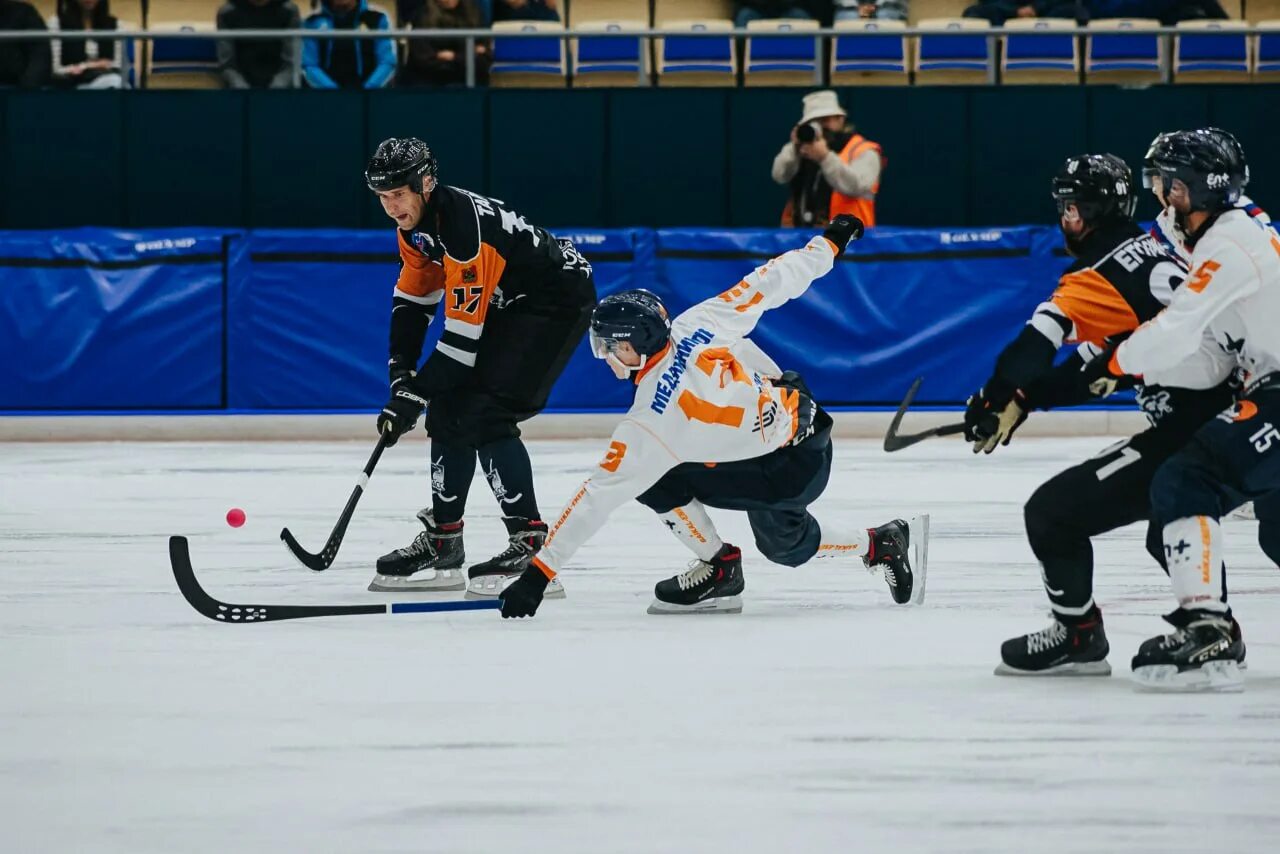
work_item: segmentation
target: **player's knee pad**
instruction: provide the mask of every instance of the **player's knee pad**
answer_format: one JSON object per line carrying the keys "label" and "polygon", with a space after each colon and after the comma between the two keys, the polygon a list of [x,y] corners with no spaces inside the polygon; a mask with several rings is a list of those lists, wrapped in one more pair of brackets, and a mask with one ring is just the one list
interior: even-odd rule
{"label": "player's knee pad", "polygon": [[1165,524],[1180,519],[1198,516],[1208,516],[1219,518],[1222,514],[1222,497],[1211,471],[1211,465],[1197,454],[1182,452],[1173,456],[1158,469],[1151,482],[1150,497],[1152,518]]}

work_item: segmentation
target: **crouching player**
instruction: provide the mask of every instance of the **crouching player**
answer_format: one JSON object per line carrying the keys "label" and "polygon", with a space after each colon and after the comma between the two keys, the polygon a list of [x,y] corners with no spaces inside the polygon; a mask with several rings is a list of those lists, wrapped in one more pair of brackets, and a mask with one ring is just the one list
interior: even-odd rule
{"label": "crouching player", "polygon": [[701,303],[672,320],[656,295],[644,290],[626,291],[601,300],[593,312],[590,335],[594,354],[608,364],[618,378],[636,384],[635,404],[615,430],[605,459],[567,504],[533,563],[501,595],[503,617],[534,616],[550,581],[585,541],[602,527],[611,512],[632,498],[649,507],[696,556],[687,571],[658,583],[649,613],[740,612],[744,584],[740,549],[721,540],[705,508],[746,511],[759,550],[773,562],[796,567],[818,557],[859,557],[870,572],[882,572],[896,603],[906,603],[923,595],[928,528],[927,515],[870,529],[842,520],[818,520],[806,509],[825,491],[832,463],[831,417],[815,402],[799,374],[783,371],[747,337],[765,312],[803,294],[812,282],[828,273],[849,242],[861,236],[862,222],[844,214],[804,247],[774,259],[719,296]]}

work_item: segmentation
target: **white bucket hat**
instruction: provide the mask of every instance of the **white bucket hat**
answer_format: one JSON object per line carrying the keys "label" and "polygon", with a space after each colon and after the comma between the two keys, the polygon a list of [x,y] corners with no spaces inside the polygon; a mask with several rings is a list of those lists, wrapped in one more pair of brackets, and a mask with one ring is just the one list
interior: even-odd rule
{"label": "white bucket hat", "polygon": [[837,94],[834,90],[820,90],[808,94],[803,97],[803,116],[798,124],[802,124],[823,118],[835,116],[847,117],[847,113],[840,105]]}

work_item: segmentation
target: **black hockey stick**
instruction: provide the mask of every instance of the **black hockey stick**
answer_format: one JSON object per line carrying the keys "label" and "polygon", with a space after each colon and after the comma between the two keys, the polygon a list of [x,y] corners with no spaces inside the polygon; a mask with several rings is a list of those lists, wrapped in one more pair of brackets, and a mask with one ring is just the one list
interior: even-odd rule
{"label": "black hockey stick", "polygon": [[911,446],[932,437],[958,434],[964,432],[965,426],[963,422],[941,426],[913,434],[899,434],[898,429],[924,378],[919,376],[913,383],[890,423],[884,439],[884,450],[891,453]]}
{"label": "black hockey stick", "polygon": [[173,535],[169,542],[170,559],[175,580],[185,599],[199,613],[212,620],[229,623],[252,623],[331,616],[483,610],[494,610],[502,607],[499,599],[469,600],[330,606],[296,605],[291,606],[247,605],[223,603],[209,596],[198,583],[191,565],[187,538]]}
{"label": "black hockey stick", "polygon": [[292,554],[303,566],[317,572],[326,570],[333,562],[345,535],[346,530],[365,487],[387,445],[387,435],[383,434],[370,457],[347,503],[323,548],[319,554],[311,554],[303,548],[287,527],[282,530],[280,536]]}

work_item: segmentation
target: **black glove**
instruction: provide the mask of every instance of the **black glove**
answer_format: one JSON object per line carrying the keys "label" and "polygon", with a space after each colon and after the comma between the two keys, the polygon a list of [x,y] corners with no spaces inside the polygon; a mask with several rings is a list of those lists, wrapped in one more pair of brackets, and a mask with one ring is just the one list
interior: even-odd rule
{"label": "black glove", "polygon": [[399,382],[412,378],[417,374],[413,364],[402,357],[396,356],[392,356],[388,363],[389,375],[389,385],[393,390]]}
{"label": "black glove", "polygon": [[858,218],[850,214],[840,214],[832,221],[823,232],[823,236],[835,245],[837,258],[844,253],[849,243],[861,239],[864,233],[864,223]]}
{"label": "black glove", "polygon": [[393,446],[403,434],[412,430],[427,405],[427,400],[414,390],[412,379],[402,379],[393,385],[390,399],[381,412],[377,421],[378,432],[387,436],[386,443],[388,447]]}
{"label": "black glove", "polygon": [[502,618],[521,618],[534,616],[543,599],[545,590],[550,580],[538,566],[530,564],[516,580],[499,594],[499,598],[502,602],[501,612]]}
{"label": "black glove", "polygon": [[1008,445],[1014,433],[1026,419],[1029,406],[1023,393],[993,378],[986,386],[968,399],[964,419],[966,440],[972,442],[974,454],[980,451],[990,454],[1000,445]]}

